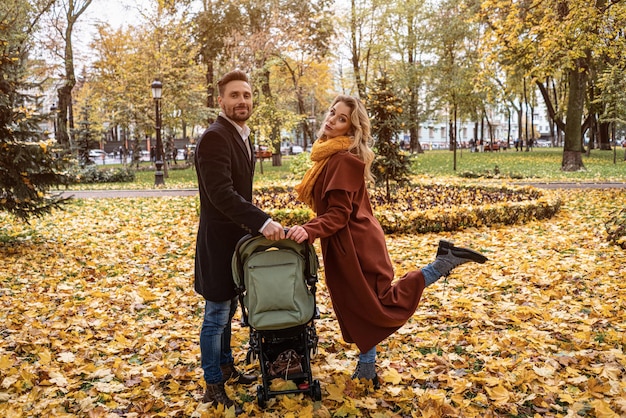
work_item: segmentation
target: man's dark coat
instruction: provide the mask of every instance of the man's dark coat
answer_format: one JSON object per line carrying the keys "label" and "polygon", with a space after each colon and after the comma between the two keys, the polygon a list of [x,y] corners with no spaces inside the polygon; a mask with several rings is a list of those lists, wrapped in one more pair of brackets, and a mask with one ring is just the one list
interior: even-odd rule
{"label": "man's dark coat", "polygon": [[249,233],[256,234],[270,216],[252,204],[252,185],[254,173],[254,155],[250,158],[245,144],[236,129],[227,119],[220,117],[204,132],[197,144],[194,159],[197,173],[200,198],[200,218],[196,245],[195,266],[195,290],[206,299],[215,302],[226,301],[236,296],[231,269],[231,260],[236,245],[240,238]]}

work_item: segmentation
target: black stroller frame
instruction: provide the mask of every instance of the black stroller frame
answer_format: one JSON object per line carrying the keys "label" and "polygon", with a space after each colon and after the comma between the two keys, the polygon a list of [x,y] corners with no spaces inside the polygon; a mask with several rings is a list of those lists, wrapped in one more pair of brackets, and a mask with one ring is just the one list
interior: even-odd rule
{"label": "black stroller frame", "polygon": [[[280,248],[283,241],[289,241],[289,245],[293,246],[294,242],[290,240],[269,241],[261,236],[246,235],[239,242],[236,247],[233,260],[233,269],[237,268],[239,283],[235,280],[242,313],[242,325],[250,328],[249,348],[246,359],[248,364],[259,358],[261,372],[262,384],[257,386],[257,402],[262,409],[270,399],[279,395],[294,394],[304,394],[310,396],[313,400],[318,401],[322,399],[320,382],[313,378],[311,367],[311,356],[317,352],[318,337],[315,328],[314,321],[319,318],[319,311],[315,302],[313,315],[306,323],[282,329],[256,329],[249,323],[249,310],[244,301],[244,296],[247,291],[244,280],[243,263],[241,259],[241,248],[255,240],[261,240],[261,251],[276,247]],[[318,280],[316,267],[311,271],[310,256],[316,257],[314,247],[309,243],[300,244],[304,258],[304,279],[308,290],[312,293],[314,302],[316,295],[316,285]],[[296,366],[291,371],[288,366],[285,371],[279,375],[272,374],[270,370],[272,364],[280,355],[289,350],[293,350],[299,355],[300,367]],[[278,378],[293,381],[296,385],[295,389],[271,390],[272,381]]]}

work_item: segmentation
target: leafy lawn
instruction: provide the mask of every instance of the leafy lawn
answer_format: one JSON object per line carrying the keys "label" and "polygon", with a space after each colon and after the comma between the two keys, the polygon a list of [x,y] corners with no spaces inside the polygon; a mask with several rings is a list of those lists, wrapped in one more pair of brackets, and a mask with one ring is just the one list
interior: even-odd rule
{"label": "leafy lawn", "polygon": [[[381,345],[378,362],[384,385],[376,391],[350,379],[357,354],[355,347],[342,341],[324,284],[318,287],[318,303],[323,317],[315,324],[320,337],[319,352],[312,362],[315,377],[321,381],[323,400],[317,403],[299,395],[272,400],[263,412],[256,406],[256,388],[226,385],[231,395],[245,402],[246,416],[285,417],[599,417],[626,417],[626,281],[625,251],[607,243],[604,222],[610,212],[626,206],[626,190],[561,191],[564,205],[554,218],[521,225],[469,229],[452,233],[388,236],[388,247],[398,275],[432,261],[438,239],[443,238],[480,250],[491,258],[486,265],[462,265],[451,276],[427,289],[414,316],[401,330]],[[203,303],[193,290],[193,259],[197,221],[197,198],[79,200],[53,214],[24,225],[0,213],[0,417],[201,417],[230,416],[230,412],[210,409],[199,403],[202,393],[198,338]],[[233,342],[238,363],[244,362],[248,333],[235,322]],[[256,363],[248,367],[258,372]]]}
{"label": "leafy lawn", "polygon": [[[426,178],[457,178],[494,177],[494,173],[498,172],[497,178],[516,182],[533,181],[558,181],[563,182],[626,181],[626,149],[618,148],[616,152],[593,150],[590,156],[583,155],[585,170],[577,172],[564,172],[560,170],[563,148],[536,148],[529,152],[518,152],[511,150],[496,152],[472,153],[467,150],[457,151],[457,169],[453,171],[453,153],[445,150],[431,151],[414,156],[411,167],[414,174]],[[293,166],[297,166],[304,154],[300,156],[282,156],[282,166],[273,167],[270,161],[256,162],[255,185],[272,185],[289,181],[295,182],[301,178],[301,174],[293,175]],[[142,162],[140,171],[136,172],[136,181],[131,183],[84,184],[72,186],[73,189],[138,189],[154,187],[154,169],[146,162]],[[193,167],[183,170],[169,170],[165,183],[165,188],[197,188],[196,175]],[[122,165],[107,165],[100,169],[115,169]]]}

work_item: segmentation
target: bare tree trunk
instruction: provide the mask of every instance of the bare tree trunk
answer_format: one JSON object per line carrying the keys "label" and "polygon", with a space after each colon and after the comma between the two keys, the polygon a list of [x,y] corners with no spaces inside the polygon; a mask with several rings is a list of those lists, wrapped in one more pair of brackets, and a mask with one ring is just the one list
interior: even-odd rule
{"label": "bare tree trunk", "polygon": [[74,25],[80,16],[86,9],[91,4],[92,0],[83,0],[82,4],[79,0],[68,0],[65,6],[65,14],[67,26],[63,32],[65,44],[64,53],[65,79],[63,84],[57,91],[59,105],[58,108],[58,118],[57,137],[61,145],[71,148],[71,140],[70,136],[74,128],[72,98],[72,91],[76,81],[73,58],[72,34]]}
{"label": "bare tree trunk", "polygon": [[583,67],[577,66],[569,71],[569,92],[565,130],[565,141],[561,171],[577,171],[585,168],[582,159],[582,137],[581,126],[584,106],[586,93],[587,77],[587,72],[579,70]]}
{"label": "bare tree trunk", "polygon": [[[213,61],[208,61],[206,64],[206,74],[205,72],[207,97],[206,106],[210,109],[216,107],[215,95],[214,76],[214,66]],[[208,123],[210,124],[214,122],[214,118],[210,115],[208,117]]]}
{"label": "bare tree trunk", "polygon": [[457,117],[457,111],[458,107],[456,103],[454,105],[454,126],[453,124],[454,129],[452,133],[452,148],[454,151],[454,171],[456,171],[456,132],[457,128],[456,123]]}
{"label": "bare tree trunk", "polygon": [[66,81],[64,85],[57,90],[58,98],[58,110],[57,119],[58,123],[57,130],[57,139],[62,146],[68,149],[72,148],[68,129],[68,110],[71,105],[71,93],[73,86]]}
{"label": "bare tree trunk", "polygon": [[510,148],[511,132],[511,112],[510,108],[507,107],[507,135],[506,146],[508,150]]}
{"label": "bare tree trunk", "polygon": [[364,98],[366,93],[364,83],[361,77],[360,66],[360,51],[358,46],[357,37],[356,8],[355,0],[351,0],[351,16],[350,21],[351,39],[351,43],[352,63],[355,80],[360,98]]}
{"label": "bare tree trunk", "polygon": [[603,150],[611,150],[611,139],[610,135],[611,127],[611,122],[600,122],[597,126],[598,149]]}
{"label": "bare tree trunk", "polygon": [[523,87],[524,103],[525,115],[524,120],[525,134],[524,134],[526,145],[526,152],[530,151],[529,144],[529,137],[530,139],[529,133],[528,122],[529,124],[528,117],[528,111],[529,107],[528,103],[528,99],[526,79],[524,76],[523,81]]}
{"label": "bare tree trunk", "polygon": [[[521,152],[523,145],[523,134],[522,130],[523,124],[523,105],[521,104],[520,105],[519,109],[517,109],[518,131],[518,143],[519,149]],[[520,103],[522,103],[523,103],[523,97],[521,97]]]}

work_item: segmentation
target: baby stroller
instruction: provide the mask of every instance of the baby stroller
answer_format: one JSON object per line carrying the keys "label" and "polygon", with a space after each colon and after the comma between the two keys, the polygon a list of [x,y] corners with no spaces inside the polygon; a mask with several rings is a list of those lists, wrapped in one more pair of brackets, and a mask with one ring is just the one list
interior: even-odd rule
{"label": "baby stroller", "polygon": [[[269,399],[280,394],[305,393],[316,401],[321,400],[321,389],[319,381],[313,379],[310,362],[312,354],[316,352],[318,339],[313,321],[319,318],[315,297],[319,262],[313,245],[307,242],[300,244],[288,239],[273,241],[260,236],[246,235],[238,242],[232,260],[233,275],[242,311],[242,323],[250,328],[250,338],[247,359],[248,363],[255,359],[259,359],[263,383],[257,387],[257,400],[260,407],[264,407]],[[271,381],[278,378],[293,381],[297,387],[283,390],[270,390]]]}

